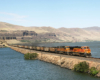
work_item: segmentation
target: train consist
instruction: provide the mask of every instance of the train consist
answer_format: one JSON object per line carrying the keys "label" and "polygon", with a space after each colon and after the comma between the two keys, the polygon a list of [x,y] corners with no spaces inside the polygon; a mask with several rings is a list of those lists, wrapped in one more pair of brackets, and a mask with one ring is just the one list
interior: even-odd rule
{"label": "train consist", "polygon": [[62,46],[54,47],[50,47],[36,46],[28,46],[18,45],[14,45],[14,47],[24,48],[29,49],[31,49],[39,51],[51,52],[59,54],[63,54],[67,55],[78,56],[91,57],[91,51],[89,47],[87,46]]}

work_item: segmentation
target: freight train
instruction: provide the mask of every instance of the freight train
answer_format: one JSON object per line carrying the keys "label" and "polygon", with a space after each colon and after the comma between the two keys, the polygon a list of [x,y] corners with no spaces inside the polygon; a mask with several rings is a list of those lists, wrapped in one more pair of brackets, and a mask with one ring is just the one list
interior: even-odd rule
{"label": "freight train", "polygon": [[37,46],[29,46],[17,45],[13,45],[16,47],[24,48],[34,50],[47,52],[51,52],[59,54],[62,54],[74,56],[78,56],[91,57],[91,49],[87,46],[63,46],[51,47]]}

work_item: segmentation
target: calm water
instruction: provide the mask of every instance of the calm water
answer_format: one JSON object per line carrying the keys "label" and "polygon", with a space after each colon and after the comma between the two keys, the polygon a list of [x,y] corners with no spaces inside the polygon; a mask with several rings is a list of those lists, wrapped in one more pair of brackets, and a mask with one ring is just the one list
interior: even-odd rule
{"label": "calm water", "polygon": [[0,80],[100,80],[100,78],[93,77],[87,74],[80,73],[74,72],[70,70],[62,68],[58,66],[54,65],[50,63],[42,62],[44,61],[34,60],[24,60],[24,56],[23,58],[24,55],[9,48],[0,48]]}
{"label": "calm water", "polygon": [[[45,46],[49,47],[56,46],[89,46],[91,50],[92,57],[99,58],[100,58],[100,42],[80,42],[76,43],[44,43],[34,44],[32,45],[41,46]],[[28,44],[31,45],[33,44]]]}

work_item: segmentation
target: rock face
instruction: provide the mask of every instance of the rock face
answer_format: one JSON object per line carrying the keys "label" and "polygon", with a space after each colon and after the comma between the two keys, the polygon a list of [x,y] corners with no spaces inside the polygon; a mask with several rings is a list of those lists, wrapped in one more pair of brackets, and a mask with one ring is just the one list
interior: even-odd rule
{"label": "rock face", "polygon": [[[85,61],[89,64],[89,68],[94,67],[98,70],[100,70],[100,60],[96,59],[98,60],[94,60],[90,58],[91,59],[82,57],[80,59],[80,57],[65,55],[57,54],[45,52],[31,50],[29,49],[20,48],[16,47],[9,47],[12,49],[19,52],[24,54],[29,53],[37,53],[38,55],[38,59],[44,61],[57,65],[61,66],[61,67],[69,69],[73,69],[75,64],[79,64],[77,63]],[[100,77],[100,72],[95,76]]]}
{"label": "rock face", "polygon": [[23,36],[37,36],[37,33],[33,31],[24,31],[22,32]]}
{"label": "rock face", "polygon": [[56,34],[54,33],[48,33],[38,34],[34,31],[20,30],[22,31],[5,31],[1,30],[0,33],[0,39],[6,40],[13,39],[21,40],[34,41],[40,42],[50,40],[51,39],[55,41],[55,40],[59,40],[56,36]]}
{"label": "rock face", "polygon": [[0,34],[0,39],[19,39],[20,38],[21,39],[26,36],[26,37],[29,36],[36,36],[38,34],[36,32],[32,31],[2,31],[1,29]]}

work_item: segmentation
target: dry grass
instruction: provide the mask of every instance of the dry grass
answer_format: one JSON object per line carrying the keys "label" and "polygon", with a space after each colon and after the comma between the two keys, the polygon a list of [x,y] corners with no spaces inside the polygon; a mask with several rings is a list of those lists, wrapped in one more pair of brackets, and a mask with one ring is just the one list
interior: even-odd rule
{"label": "dry grass", "polygon": [[25,44],[27,42],[23,42],[16,40],[6,40],[8,44]]}

